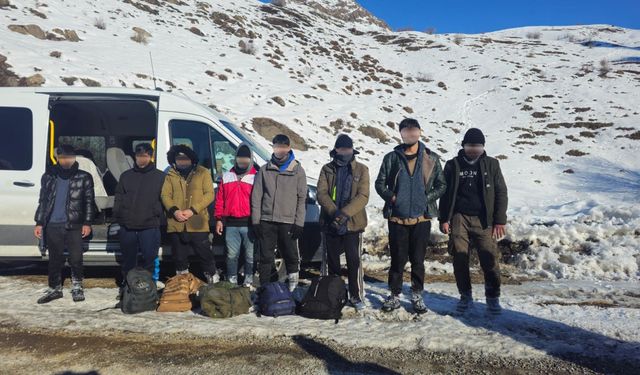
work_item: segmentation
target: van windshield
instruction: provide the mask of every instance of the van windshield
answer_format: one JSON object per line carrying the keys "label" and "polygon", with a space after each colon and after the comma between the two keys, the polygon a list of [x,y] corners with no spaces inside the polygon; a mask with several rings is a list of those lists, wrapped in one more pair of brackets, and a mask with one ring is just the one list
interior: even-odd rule
{"label": "van windshield", "polygon": [[270,160],[271,154],[247,135],[244,131],[234,124],[224,120],[218,120],[228,129],[250,147],[254,153],[258,155],[262,160],[266,162]]}

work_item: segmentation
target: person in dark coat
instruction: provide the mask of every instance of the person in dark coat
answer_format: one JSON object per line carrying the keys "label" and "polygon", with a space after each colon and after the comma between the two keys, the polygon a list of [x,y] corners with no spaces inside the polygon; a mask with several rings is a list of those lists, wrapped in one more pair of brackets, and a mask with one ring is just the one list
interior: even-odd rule
{"label": "person in dark coat", "polygon": [[[140,143],[135,148],[135,162],[134,167],[121,174],[115,193],[115,201],[113,211],[115,219],[120,226],[119,237],[122,256],[122,274],[124,279],[129,271],[138,265],[153,274],[161,239],[160,227],[162,223],[163,211],[161,199],[161,193],[165,175],[162,171],[158,170],[152,160],[154,151],[150,143]],[[138,264],[138,253],[141,253],[141,262]]]}
{"label": "person in dark coat", "polygon": [[501,309],[499,302],[501,280],[499,264],[500,254],[496,241],[505,235],[505,227],[507,219],[507,206],[508,202],[507,187],[498,160],[487,155],[485,149],[485,137],[480,129],[472,128],[465,133],[458,156],[445,163],[444,173],[447,183],[447,189],[440,201],[439,214],[440,230],[449,236],[449,253],[453,256],[454,272],[458,289],[461,297],[456,310],[461,313],[469,309],[473,303],[469,265],[469,258],[471,246],[477,248],[479,261],[484,274],[487,308],[490,313],[500,313]]}
{"label": "person in dark coat", "polygon": [[41,305],[63,297],[62,286],[62,269],[65,263],[64,250],[68,250],[72,281],[72,297],[75,302],[84,301],[83,280],[83,239],[91,235],[91,224],[95,214],[94,189],[93,177],[88,173],[79,169],[76,160],[75,149],[69,145],[59,145],[56,150],[57,164],[47,169],[41,179],[41,186],[38,205],[34,218],[36,223],[34,234],[38,239],[44,240],[49,253],[48,274],[48,288],[45,293],[37,302]]}
{"label": "person in dark coat", "polygon": [[368,167],[356,160],[357,151],[353,147],[353,141],[348,135],[342,134],[337,137],[333,150],[329,153],[333,160],[322,167],[317,184],[317,199],[321,209],[321,222],[323,227],[325,250],[323,254],[323,271],[327,268],[328,274],[341,276],[340,254],[344,251],[347,264],[349,295],[349,303],[358,311],[363,310],[366,306],[364,302],[364,284],[361,258],[362,254],[361,237],[367,225],[366,205],[368,204],[370,191],[369,180],[369,172]]}

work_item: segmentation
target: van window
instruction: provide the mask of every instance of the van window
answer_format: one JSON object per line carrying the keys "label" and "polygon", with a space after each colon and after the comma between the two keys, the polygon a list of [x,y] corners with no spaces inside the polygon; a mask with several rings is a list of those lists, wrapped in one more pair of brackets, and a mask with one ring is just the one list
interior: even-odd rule
{"label": "van window", "polygon": [[185,120],[171,120],[169,124],[172,145],[185,145],[190,147],[197,155],[199,159],[199,164],[205,167],[213,170],[212,165],[212,157],[210,136],[209,132],[210,126],[201,122]]}
{"label": "van window", "polygon": [[243,132],[239,127],[234,124],[224,120],[219,120],[223,125],[235,135],[240,138],[242,142],[248,144],[254,154],[256,154],[266,161],[270,159],[271,155],[268,151],[258,144],[250,137]]}
{"label": "van window", "polygon": [[33,116],[31,110],[27,108],[7,107],[0,107],[0,131],[2,135],[0,138],[0,170],[29,170],[32,165],[33,141]]}
{"label": "van window", "polygon": [[71,144],[76,150],[77,154],[85,157],[94,162],[94,163],[99,169],[103,171],[107,169],[106,160],[106,142],[105,137],[97,136],[59,136],[57,145],[64,144]]}
{"label": "van window", "polygon": [[216,176],[222,176],[223,172],[227,172],[234,166],[235,160],[236,146],[231,143],[215,129],[211,128],[210,133],[213,151],[216,163],[216,169],[215,167]]}

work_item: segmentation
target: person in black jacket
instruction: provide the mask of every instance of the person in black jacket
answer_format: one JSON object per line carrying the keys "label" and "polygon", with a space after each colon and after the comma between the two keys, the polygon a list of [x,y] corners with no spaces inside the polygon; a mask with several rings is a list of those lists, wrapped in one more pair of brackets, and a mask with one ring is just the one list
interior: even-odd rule
{"label": "person in black jacket", "polygon": [[69,145],[60,145],[56,151],[57,165],[49,168],[42,177],[38,206],[35,215],[36,226],[33,232],[38,239],[44,239],[49,252],[48,277],[49,287],[45,293],[37,302],[41,304],[63,297],[61,272],[65,262],[64,250],[68,250],[72,279],[72,298],[76,302],[85,300],[82,286],[83,276],[83,239],[91,234],[91,225],[94,215],[94,189],[92,176],[88,173],[78,169],[74,148]]}
{"label": "person in black jacket", "polygon": [[165,177],[164,173],[156,168],[152,160],[154,151],[150,143],[140,143],[135,148],[135,164],[133,168],[124,172],[121,176],[115,191],[114,216],[120,227],[119,235],[122,258],[122,268],[123,280],[129,271],[138,265],[138,252],[142,255],[141,267],[154,274],[155,258],[157,257],[161,239],[160,227],[162,222],[163,209],[160,196]]}

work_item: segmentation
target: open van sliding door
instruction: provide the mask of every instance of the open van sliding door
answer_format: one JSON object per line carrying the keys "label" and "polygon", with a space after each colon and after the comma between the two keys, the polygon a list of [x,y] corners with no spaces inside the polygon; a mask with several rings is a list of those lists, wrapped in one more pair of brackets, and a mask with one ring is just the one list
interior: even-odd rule
{"label": "open van sliding door", "polygon": [[[205,117],[186,113],[161,111],[159,113],[159,123],[158,142],[164,146],[157,149],[167,151],[172,145],[183,144],[188,146],[195,151],[199,159],[199,164],[211,170],[215,190],[217,195],[217,181],[223,173],[231,169],[233,165],[238,144],[226,131],[217,124]],[[224,242],[221,236],[214,235],[213,246],[216,256],[224,255]],[[168,172],[168,166],[165,154],[159,154],[158,167]],[[165,242],[161,251],[163,258],[170,253],[170,245]],[[213,215],[213,203],[209,208],[212,231],[215,226]]]}
{"label": "open van sliding door", "polygon": [[0,257],[25,258],[41,258],[42,254],[39,247],[39,241],[34,237],[33,230],[35,225],[34,216],[38,201],[41,177],[45,170],[45,160],[44,153],[46,149],[49,114],[48,105],[48,94],[25,93],[3,94],[0,98]]}

